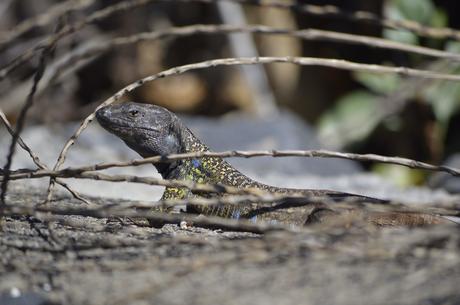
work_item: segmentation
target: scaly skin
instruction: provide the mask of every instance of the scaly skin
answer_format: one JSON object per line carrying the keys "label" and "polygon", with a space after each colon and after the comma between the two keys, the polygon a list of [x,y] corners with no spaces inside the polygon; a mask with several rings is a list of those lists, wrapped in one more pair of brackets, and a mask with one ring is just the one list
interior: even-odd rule
{"label": "scaly skin", "polygon": [[[104,107],[97,111],[96,116],[99,122],[105,129],[121,138],[129,147],[144,157],[182,153],[210,151],[208,147],[201,142],[175,115],[164,108],[152,105],[133,103],[126,103]],[[241,173],[220,157],[207,157],[199,159],[180,160],[169,163],[154,164],[157,169],[164,179],[190,180],[199,183],[218,183],[239,188],[255,188],[278,194],[299,194],[316,197],[326,197],[330,201],[338,201],[346,199],[363,202],[386,203],[386,201],[368,197],[326,190],[295,189],[274,187],[257,182]],[[330,206],[309,202],[293,205],[287,205],[280,202],[272,207],[263,207],[256,205],[244,205],[239,207],[232,205],[224,205],[208,207],[187,205],[187,212],[199,213],[207,215],[235,218],[262,219],[268,221],[298,225],[320,221],[336,214],[331,212]],[[392,225],[399,224],[418,225],[432,223],[445,222],[439,217],[423,214],[371,213],[364,216],[369,222],[379,225]],[[184,188],[167,187],[161,199],[184,199],[194,197],[214,197],[223,195],[215,193],[196,193]],[[359,215],[362,211],[356,210]]]}

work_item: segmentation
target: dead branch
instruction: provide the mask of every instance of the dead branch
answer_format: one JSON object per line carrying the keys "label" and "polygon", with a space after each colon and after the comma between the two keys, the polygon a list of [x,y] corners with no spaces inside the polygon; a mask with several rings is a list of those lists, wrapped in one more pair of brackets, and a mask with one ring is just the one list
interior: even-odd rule
{"label": "dead branch", "polygon": [[14,205],[16,206],[7,206],[4,211],[5,216],[24,215],[34,216],[38,214],[41,219],[48,221],[54,221],[59,220],[59,216],[68,215],[77,215],[98,218],[118,217],[143,218],[148,220],[153,224],[157,223],[162,224],[167,223],[178,224],[183,221],[193,224],[195,226],[213,229],[220,229],[232,231],[249,232],[260,234],[266,233],[272,231],[283,231],[294,232],[302,230],[303,228],[294,228],[290,226],[277,224],[267,223],[262,221],[255,223],[248,220],[238,220],[216,217],[199,217],[189,214],[146,213],[141,211],[130,210],[122,211],[113,210],[109,211],[104,209],[92,209],[77,207],[56,208],[54,207],[39,206],[35,207]]}
{"label": "dead branch", "polygon": [[[47,48],[43,49],[40,55],[39,63],[34,74],[33,83],[28,95],[27,96],[26,101],[19,114],[15,130],[12,135],[12,140],[9,148],[9,152],[7,156],[7,161],[4,167],[5,173],[4,179],[3,179],[1,184],[0,205],[0,218],[2,213],[2,206],[5,205],[5,199],[8,183],[8,176],[10,168],[12,164],[13,157],[15,152],[16,145],[25,123],[27,113],[34,103],[36,90],[37,92],[38,85],[43,75],[46,68],[47,60],[50,55],[55,47],[55,44],[50,44]],[[60,26],[59,24],[56,30],[59,30]]]}
{"label": "dead branch", "polygon": [[[357,11],[351,12],[341,10],[339,7],[331,5],[326,5],[322,6],[318,5],[292,3],[280,0],[261,1],[255,0],[204,0],[202,1],[212,3],[218,1],[227,1],[263,7],[272,7],[292,10],[301,13],[309,15],[340,18],[358,22],[364,22],[388,28],[410,31],[415,33],[420,36],[439,39],[449,39],[460,40],[460,31],[450,28],[444,27],[437,28],[423,25],[415,21],[409,20],[394,20],[382,18],[375,14],[367,11]],[[182,0],[174,0],[177,2],[182,2]]]}
{"label": "dead branch", "polygon": [[278,157],[301,157],[338,158],[358,161],[386,163],[399,165],[415,169],[446,172],[454,176],[460,176],[460,169],[447,166],[439,166],[411,159],[399,157],[390,157],[374,154],[362,154],[348,153],[324,150],[270,150],[250,151],[232,150],[234,151],[212,152],[194,152],[164,156],[154,156],[143,159],[139,159],[123,162],[112,162],[102,163],[81,167],[69,168],[65,169],[70,172],[74,171],[76,172],[95,171],[102,170],[114,167],[120,167],[139,166],[145,164],[152,164],[166,162],[172,162],[178,160],[211,157],[231,158],[229,157],[249,158],[265,156]]}
{"label": "dead branch", "polygon": [[[18,137],[18,143],[22,149],[26,151],[39,169],[47,170],[47,167],[31,149],[23,140],[19,135]],[[69,191],[73,196],[75,198],[87,204],[91,203],[76,191],[71,188],[63,181],[57,178],[56,183],[57,183]],[[14,134],[14,130],[12,128],[10,123],[3,112],[0,108],[0,118],[9,133],[13,138]]]}
{"label": "dead branch", "polygon": [[[363,11],[349,12],[343,12],[338,7],[329,5],[325,6],[307,5],[287,3],[283,1],[272,0],[269,2],[250,0],[175,0],[175,2],[190,2],[213,3],[220,1],[229,1],[243,4],[256,5],[262,7],[273,7],[293,10],[302,13],[320,16],[334,16],[351,20],[366,22],[389,28],[398,29],[402,29],[414,32],[421,36],[436,38],[447,38],[460,40],[460,32],[456,30],[448,28],[435,28],[422,25],[414,21],[383,19],[372,13]],[[50,36],[19,56],[0,70],[0,80],[4,79],[8,74],[23,63],[31,59],[37,51],[55,43],[59,40],[95,22],[100,21],[116,13],[126,11],[153,2],[166,1],[164,0],[127,0],[105,8],[91,14],[83,20],[73,25],[69,25],[64,28],[57,34]]]}
{"label": "dead branch", "polygon": [[272,35],[285,35],[299,38],[305,40],[321,40],[362,45],[374,48],[379,48],[406,52],[439,58],[460,61],[460,55],[455,53],[401,43],[385,39],[366,36],[314,29],[293,30],[260,25],[237,26],[233,25],[198,25],[179,27],[174,27],[162,30],[141,33],[125,37],[114,38],[109,40],[92,43],[78,51],[68,54],[58,62],[53,70],[53,75],[47,78],[49,83],[56,79],[64,68],[71,66],[80,61],[88,59],[119,47],[138,43],[143,41],[203,34],[207,34],[250,33]]}
{"label": "dead branch", "polygon": [[[161,39],[173,36],[179,37],[200,34],[218,34],[237,33],[241,32],[248,33],[278,35],[286,35],[295,37],[305,40],[320,40],[362,45],[374,48],[378,48],[408,52],[421,55],[434,57],[455,60],[460,60],[460,55],[455,53],[419,46],[411,45],[381,38],[330,31],[315,29],[306,29],[296,30],[272,27],[263,25],[247,25],[243,26],[231,25],[206,25],[199,24],[195,25],[180,27],[172,27],[167,29],[141,33],[132,36],[115,38],[109,41],[103,42],[93,46],[86,51],[91,54],[102,52],[124,45],[137,43],[141,41]],[[84,54],[79,55],[84,57]]]}
{"label": "dead branch", "polygon": [[[215,34],[242,33],[240,32],[249,33],[271,35],[285,35],[299,38],[305,40],[323,40],[362,45],[375,48],[380,48],[400,51],[456,61],[460,61],[460,55],[455,53],[437,50],[429,48],[405,44],[379,38],[328,31],[314,29],[294,30],[258,25],[241,26],[227,25],[190,25],[192,26],[176,27],[156,31],[140,33],[131,36],[114,38],[109,40],[103,41],[90,42],[83,45],[63,56],[50,65],[41,82],[38,91],[40,93],[57,80],[63,73],[67,74],[80,68],[85,66],[90,60],[108,51],[116,49],[123,46],[134,44],[147,40],[154,40],[172,37],[182,37],[192,35],[204,34],[208,35]],[[20,85],[4,99],[15,106],[18,93],[24,91],[24,85]]]}
{"label": "dead branch", "polygon": [[83,9],[93,4],[95,0],[68,0],[62,3],[58,3],[51,7],[44,13],[40,15],[25,20],[17,25],[12,29],[7,32],[0,33],[0,49],[4,49],[6,47],[13,41],[20,36],[33,29],[33,28],[40,27],[47,25],[53,21],[66,14],[72,11]]}
{"label": "dead branch", "polygon": [[116,13],[126,11],[152,2],[155,0],[129,0],[127,1],[123,1],[92,13],[83,20],[72,25],[68,25],[63,28],[57,33],[48,37],[37,44],[32,48],[23,53],[0,70],[0,81],[4,79],[9,73],[25,62],[31,59],[39,50],[47,48],[55,44],[60,40],[80,30],[88,25],[102,20]]}
{"label": "dead branch", "polygon": [[[231,196],[213,199],[201,198],[194,198],[183,200],[161,201],[149,207],[151,208],[156,207],[167,208],[179,205],[190,204],[204,205],[229,204],[233,205],[250,204],[254,203],[271,205],[279,201],[290,203],[307,202],[313,204],[330,204],[335,207],[339,207],[340,204],[356,206],[357,204],[361,206],[369,205],[381,206],[381,203],[368,202],[357,197],[353,197],[345,198],[340,201],[333,201],[326,196],[309,195],[300,190],[293,189],[292,193],[280,194],[274,194],[265,190],[254,188],[240,188],[219,184],[204,184],[186,180],[167,180],[159,178],[149,177],[143,177],[128,175],[110,175],[94,172],[81,172],[77,169],[66,168],[61,170],[48,170],[26,171],[22,170],[10,172],[9,180],[29,179],[46,177],[57,178],[74,178],[113,182],[122,182],[139,183],[149,185],[182,188],[186,188],[192,191],[199,192],[225,193],[232,195],[237,195],[237,197]],[[452,202],[446,203],[442,202],[443,207],[454,209],[459,209],[458,203]],[[407,208],[406,204],[402,205],[398,202],[389,202],[390,208]],[[424,207],[424,209],[437,209],[440,207]],[[459,211],[457,211],[449,215],[457,216]],[[138,206],[144,208],[147,206]]]}

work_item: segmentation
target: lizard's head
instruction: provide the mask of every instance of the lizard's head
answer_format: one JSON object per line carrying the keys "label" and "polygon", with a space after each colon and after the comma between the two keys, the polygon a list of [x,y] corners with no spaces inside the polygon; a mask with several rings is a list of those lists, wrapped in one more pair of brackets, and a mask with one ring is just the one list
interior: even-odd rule
{"label": "lizard's head", "polygon": [[96,112],[96,117],[100,125],[107,130],[122,139],[129,147],[137,152],[144,157],[181,153],[181,142],[180,123],[178,119],[174,114],[162,107],[154,105],[129,102],[124,104],[106,106],[100,109]]}

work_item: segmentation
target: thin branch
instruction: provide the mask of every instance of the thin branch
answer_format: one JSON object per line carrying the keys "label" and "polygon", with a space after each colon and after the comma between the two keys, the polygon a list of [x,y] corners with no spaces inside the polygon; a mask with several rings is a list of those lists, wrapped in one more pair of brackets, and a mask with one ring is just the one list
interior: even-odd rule
{"label": "thin branch", "polygon": [[56,179],[56,183],[60,185],[64,188],[76,199],[88,205],[92,204],[92,203],[78,192],[70,187],[69,185],[60,179]]}
{"label": "thin branch", "polygon": [[[80,54],[84,53],[90,46],[95,44],[94,40],[90,40],[82,43],[68,52],[48,64],[47,68],[39,84],[36,95],[39,97],[43,95],[46,90],[50,87],[57,84],[57,80],[61,81],[65,80],[68,76],[75,75],[75,73],[85,67],[104,53],[92,54],[87,54],[87,56],[80,56]],[[14,113],[20,110],[22,105],[20,105],[19,100],[22,99],[23,93],[28,90],[28,84],[24,82],[14,82],[15,86],[3,94],[1,98],[1,103],[6,113]]]}
{"label": "thin branch", "polygon": [[79,172],[103,170],[114,167],[125,167],[176,161],[177,160],[211,157],[229,158],[230,157],[249,158],[265,156],[278,157],[303,157],[338,158],[358,161],[386,163],[404,166],[414,169],[419,169],[433,171],[439,171],[448,173],[454,176],[460,176],[460,169],[446,166],[439,166],[411,159],[399,157],[391,157],[374,154],[362,154],[348,153],[324,150],[270,150],[250,151],[232,150],[234,151],[212,152],[194,152],[179,154],[174,154],[166,156],[156,156],[128,161],[122,162],[113,162],[101,163],[93,165],[80,167],[70,167],[64,170],[71,172]]}
{"label": "thin branch", "polygon": [[[113,182],[124,182],[137,183],[149,185],[182,188],[186,188],[192,191],[197,192],[223,193],[233,195],[237,195],[241,197],[228,196],[220,198],[215,198],[210,200],[206,198],[192,198],[184,200],[165,201],[161,201],[154,205],[150,206],[150,208],[158,207],[165,208],[177,205],[189,204],[226,204],[237,205],[255,203],[266,203],[270,204],[278,201],[298,203],[299,201],[312,203],[329,204],[334,207],[338,207],[340,204],[367,205],[365,204],[380,206],[382,203],[364,199],[358,196],[350,196],[339,201],[332,201],[330,197],[323,195],[310,194],[301,189],[293,189],[289,192],[275,194],[266,190],[255,188],[240,188],[219,184],[206,184],[185,180],[167,180],[159,178],[149,177],[142,177],[130,175],[108,175],[95,172],[80,172],[76,170],[69,168],[55,171],[49,170],[25,171],[14,171],[10,173],[10,180],[28,179],[48,177],[58,178],[74,178]],[[452,215],[458,216],[458,210],[460,207],[457,202],[447,204],[452,209],[457,209]],[[397,202],[389,202],[393,206],[398,208],[405,207]],[[433,210],[440,207],[432,207]]]}
{"label": "thin branch", "polygon": [[138,7],[159,0],[126,0],[128,1],[123,1],[94,12],[81,21],[71,25],[67,25],[57,33],[49,36],[45,39],[37,44],[32,48],[23,53],[0,70],[0,81],[4,79],[9,73],[25,62],[31,59],[39,50],[48,48],[56,43],[60,40],[80,30],[88,25],[102,20],[109,17],[114,14]]}
{"label": "thin branch", "polygon": [[[433,171],[439,171],[448,173],[454,176],[460,176],[460,169],[447,166],[439,166],[411,159],[399,157],[391,157],[373,154],[362,154],[348,153],[324,150],[270,150],[250,151],[232,150],[234,151],[212,152],[194,152],[179,154],[175,154],[164,156],[155,156],[142,159],[138,159],[121,162],[112,162],[100,163],[86,166],[76,167],[70,167],[59,170],[51,171],[46,172],[58,176],[62,173],[69,174],[103,170],[115,167],[123,167],[138,166],[146,164],[152,164],[170,162],[178,160],[211,157],[229,158],[230,157],[249,158],[265,156],[278,157],[308,157],[331,158],[338,158],[366,162],[374,162],[394,164],[408,167],[414,169],[419,169]],[[22,170],[21,174],[23,178],[30,174],[37,175],[43,175],[35,170]],[[33,176],[38,178],[44,176]]]}
{"label": "thin branch", "polygon": [[338,6],[328,5],[321,6],[317,5],[290,3],[279,0],[262,1],[258,0],[215,0],[218,1],[233,1],[246,4],[254,4],[259,6],[272,7],[294,10],[294,11],[310,15],[341,18],[359,22],[365,22],[383,27],[394,29],[410,31],[416,33],[417,35],[431,38],[460,40],[460,31],[445,27],[432,27],[423,25],[415,21],[409,20],[394,20],[382,18],[376,14],[366,11],[357,11],[351,12],[341,10]]}
{"label": "thin branch", "polygon": [[[18,140],[25,124],[26,116],[28,111],[33,105],[35,98],[35,93],[37,92],[38,86],[44,74],[47,64],[48,57],[50,57],[54,51],[56,45],[54,42],[42,50],[39,59],[38,65],[34,74],[33,83],[28,95],[27,96],[26,101],[19,114],[15,130],[12,135],[12,138],[6,163],[3,169],[5,172],[1,185],[0,204],[0,217],[1,219],[2,209],[5,204],[5,199],[8,183],[8,177],[13,158]],[[62,18],[57,24],[54,31],[58,33],[64,24]]]}
{"label": "thin branch", "polygon": [[[65,169],[63,170],[39,170],[30,172],[18,171],[10,171],[9,180],[13,180],[39,178],[49,177],[52,178],[74,178],[96,180],[114,182],[125,182],[140,183],[150,185],[170,187],[185,188],[189,189],[193,191],[201,192],[224,193],[242,195],[251,194],[249,195],[262,196],[268,192],[255,188],[248,188],[242,189],[221,184],[203,184],[185,180],[165,180],[160,178],[148,177],[142,177],[130,175],[109,175],[93,172],[76,172]],[[3,171],[3,175],[0,175],[2,182],[5,178],[5,174]]]}
{"label": "thin branch", "polygon": [[[129,209],[133,209],[153,211],[164,211],[164,209],[180,206],[181,207],[188,205],[213,206],[226,205],[239,206],[266,207],[284,209],[299,206],[305,206],[310,205],[311,207],[328,205],[332,208],[337,209],[349,210],[355,208],[372,212],[389,212],[410,213],[429,214],[443,216],[452,216],[456,217],[460,216],[460,204],[458,201],[446,202],[440,202],[435,205],[423,205],[421,208],[420,203],[412,203],[408,202],[403,204],[398,202],[379,203],[358,201],[351,197],[338,201],[333,201],[329,198],[325,196],[311,196],[296,194],[291,195],[268,193],[262,196],[248,195],[241,195],[223,196],[210,198],[198,197],[183,199],[162,200],[155,202],[151,202],[140,204],[128,204],[124,203],[104,204],[103,209],[117,209],[122,210]],[[283,206],[278,206],[281,201]]]}
{"label": "thin branch", "polygon": [[[16,131],[12,130],[11,126],[3,112],[0,109],[0,117],[12,137],[9,153],[7,157],[7,162],[4,168],[4,178],[1,183],[0,218],[2,213],[2,209],[5,204],[5,199],[7,188],[9,170],[11,166],[16,144],[18,142],[23,149],[27,151],[34,162],[40,169],[46,169],[46,165],[40,161],[40,160],[25,143],[20,136],[22,130],[24,125],[27,112],[34,102],[34,97],[38,87],[39,83],[43,76],[46,66],[47,57],[53,52],[55,45],[50,45],[49,48],[44,49],[41,54],[39,63],[34,78],[32,87],[25,103],[19,115],[17,124]],[[56,182],[65,188],[76,198],[88,204],[90,203],[78,193],[70,188],[65,182],[58,181]],[[55,30],[58,31],[60,27],[59,23]]]}
{"label": "thin branch", "polygon": [[[18,137],[18,143],[22,149],[26,151],[29,155],[38,168],[45,170],[47,170],[47,167],[31,149],[23,140],[19,135]],[[87,204],[91,203],[76,191],[71,188],[64,182],[58,179],[55,181],[62,186],[70,192],[73,196],[75,198]],[[14,131],[11,126],[11,125],[3,111],[0,108],[0,119],[12,137],[14,137]]]}
{"label": "thin branch", "polygon": [[8,176],[9,170],[12,164],[13,155],[14,155],[17,142],[21,132],[24,126],[27,112],[33,104],[34,100],[34,96],[41,78],[42,78],[46,65],[46,61],[47,57],[51,51],[51,49],[44,49],[40,57],[40,61],[36,70],[34,78],[32,87],[27,97],[25,105],[21,109],[16,126],[16,130],[14,131],[12,139],[7,157],[7,161],[4,167],[5,174],[1,184],[0,205],[0,218],[1,216],[2,206],[6,205],[5,204],[5,199],[7,188],[8,180]]}
{"label": "thin branch", "polygon": [[[55,83],[57,78],[61,77],[63,72],[67,74],[82,67],[92,59],[105,52],[116,49],[120,47],[141,42],[141,41],[162,39],[170,37],[182,37],[191,35],[204,34],[210,35],[215,34],[240,33],[240,32],[271,35],[286,35],[295,37],[306,40],[324,40],[363,45],[376,48],[380,48],[412,53],[446,59],[460,61],[460,54],[443,51],[395,42],[389,40],[364,36],[335,32],[312,29],[298,30],[294,30],[258,25],[241,26],[225,25],[191,25],[193,26],[175,27],[157,31],[140,33],[130,36],[116,38],[104,41],[90,42],[76,49],[50,64],[40,84],[38,91],[40,93],[53,83]],[[22,92],[24,85],[20,85],[17,89],[4,98],[14,104],[18,92]]]}
{"label": "thin branch", "polygon": [[101,209],[75,208],[58,208],[41,206],[31,207],[14,205],[16,206],[7,206],[4,212],[7,216],[22,215],[35,215],[39,214],[41,219],[52,221],[60,220],[56,215],[77,215],[97,218],[118,217],[141,218],[147,219],[152,223],[169,223],[178,224],[183,221],[191,223],[195,226],[213,229],[217,228],[231,231],[250,232],[258,234],[262,234],[272,231],[285,231],[296,232],[304,229],[300,227],[296,228],[285,225],[268,223],[261,221],[255,223],[248,220],[239,220],[216,217],[198,217],[191,214],[177,214],[155,213],[148,213],[131,210],[122,211]]}
{"label": "thin branch", "polygon": [[[122,215],[111,212],[114,210],[118,211],[128,209],[147,210],[151,212],[156,209],[162,211],[178,205],[223,205],[250,206],[255,209],[268,207],[272,210],[306,206],[314,207],[328,205],[335,209],[364,209],[370,212],[389,212],[412,213],[442,216],[460,216],[458,202],[446,202],[438,203],[438,206],[423,206],[407,204],[402,204],[395,202],[381,203],[363,200],[358,197],[349,197],[339,201],[334,201],[326,196],[305,193],[300,190],[282,194],[275,194],[264,190],[253,188],[242,189],[218,184],[200,184],[189,181],[175,180],[169,180],[123,175],[116,175],[112,176],[91,172],[75,173],[70,168],[59,171],[43,171],[31,173],[12,173],[10,179],[18,179],[48,177],[77,178],[116,182],[129,182],[172,187],[184,187],[193,191],[202,192],[227,193],[233,195],[214,198],[190,198],[182,200],[166,200],[151,204],[111,204],[97,205],[98,209],[103,210],[106,215]],[[157,215],[153,219],[157,221],[170,221],[169,216],[165,218]],[[131,214],[122,214],[127,217],[134,216]]]}
{"label": "thin branch", "polygon": [[17,25],[12,29],[7,32],[0,32],[0,49],[4,49],[9,44],[17,38],[22,35],[36,27],[41,27],[49,24],[53,21],[66,14],[72,11],[79,10],[88,7],[93,4],[96,0],[68,0],[61,3],[54,4],[56,5],[49,7],[46,12],[42,14],[28,19],[22,22]]}
{"label": "thin branch", "polygon": [[[198,183],[186,180],[166,180],[158,178],[127,175],[109,175],[93,172],[86,172],[78,173],[67,169],[58,171],[42,170],[31,172],[12,172],[9,179],[12,180],[51,177],[88,179],[93,180],[113,182],[127,182],[158,186],[185,188],[197,192],[205,192],[238,195],[241,197],[227,196],[220,198],[209,199],[203,198],[192,198],[184,200],[161,201],[150,207],[163,209],[178,205],[189,204],[197,204],[201,205],[216,204],[244,205],[255,204],[257,208],[270,206],[274,209],[280,200],[283,204],[306,205],[310,205],[314,208],[318,204],[321,206],[328,204],[335,207],[339,207],[339,203],[351,205],[362,204],[367,201],[360,196],[351,196],[338,202],[325,195],[308,194],[303,190],[292,189],[292,191],[282,194],[274,194],[266,190],[255,188],[240,188],[219,184],[210,184]],[[371,204],[381,204],[374,202],[368,201]]]}
{"label": "thin branch", "polygon": [[240,195],[247,194],[262,196],[268,194],[256,189],[241,189],[220,185],[211,185],[205,186],[191,182],[183,181],[166,180],[155,178],[147,178],[132,176],[126,176],[120,175],[116,176],[100,175],[87,172],[102,170],[115,167],[120,167],[137,166],[145,164],[152,164],[162,162],[169,162],[177,160],[210,157],[240,157],[247,158],[264,156],[281,157],[291,157],[295,156],[302,157],[340,158],[359,161],[368,161],[395,164],[420,169],[435,171],[443,171],[455,176],[460,176],[460,170],[451,167],[443,166],[437,166],[405,158],[395,157],[388,157],[372,154],[357,154],[337,152],[322,150],[309,150],[303,151],[299,150],[283,151],[271,150],[273,151],[236,151],[214,152],[197,152],[164,156],[158,156],[124,162],[117,162],[101,163],[93,165],[80,167],[71,167],[55,171],[43,170],[11,172],[10,180],[20,179],[50,177],[55,178],[59,177],[66,178],[79,178],[100,180],[116,182],[133,182],[170,187],[185,187],[194,191],[223,192]]}
{"label": "thin branch", "polygon": [[[29,155],[38,168],[42,169],[46,169],[46,166],[39,158],[30,148],[23,140],[20,136],[17,136],[18,140],[18,143]],[[0,108],[0,118],[9,133],[13,138],[14,136],[14,130],[13,130],[11,125],[3,111]]]}
{"label": "thin branch", "polygon": [[[351,20],[367,22],[385,27],[396,29],[402,29],[414,32],[422,36],[437,38],[448,38],[460,40],[460,31],[448,28],[435,28],[422,25],[414,21],[382,19],[373,13],[363,11],[349,12],[343,12],[337,7],[329,5],[325,6],[307,5],[287,3],[283,1],[272,0],[268,2],[257,0],[173,0],[176,2],[215,3],[219,1],[227,1],[263,7],[273,7],[292,10],[302,13],[320,16],[334,16]],[[169,0],[127,0],[105,8],[91,14],[83,20],[73,25],[70,25],[64,28],[57,34],[49,37],[32,48],[22,54],[0,70],[0,81],[21,64],[31,59],[37,51],[55,43],[59,40],[95,22],[100,21],[116,13],[129,10],[150,3],[156,2],[171,1]]]}
{"label": "thin branch", "polygon": [[[251,232],[260,234],[275,230],[292,231],[306,230],[302,227],[293,227],[289,225],[260,221],[254,222],[244,219],[232,219],[208,216],[204,217],[191,214],[177,214],[153,212],[152,207],[131,205],[115,205],[91,207],[74,207],[70,206],[62,207],[26,206],[22,205],[14,205],[5,207],[5,215],[11,216],[18,215],[39,215],[40,218],[47,221],[54,221],[59,220],[58,215],[76,215],[99,218],[116,217],[141,218],[149,220],[151,224],[162,224],[167,223],[178,224],[183,221],[185,221],[199,227],[224,229],[225,230]],[[399,205],[375,205],[363,204],[364,208],[368,209],[368,212],[390,212],[441,215],[446,215],[459,216],[458,210],[451,210],[437,207],[421,209],[417,208],[412,209]],[[218,204],[223,200],[225,203],[225,198],[217,199],[204,199],[192,203],[194,204]],[[334,207],[339,208],[349,209],[350,205],[345,202],[336,204]],[[254,202],[260,204],[259,198],[253,198]],[[293,198],[295,204],[300,198]],[[233,198],[235,204],[239,198]],[[251,199],[243,198],[246,202]],[[190,201],[186,203],[192,204]]]}
{"label": "thin branch", "polygon": [[[231,198],[227,197],[206,199],[206,198],[163,202],[153,206],[116,204],[90,207],[75,207],[71,206],[61,207],[28,206],[20,205],[8,205],[5,209],[5,215],[9,216],[20,215],[40,215],[40,218],[47,221],[54,221],[59,220],[58,215],[76,215],[99,218],[116,217],[141,218],[149,220],[151,224],[162,224],[167,223],[178,224],[183,221],[185,221],[199,227],[224,229],[225,230],[251,232],[260,234],[275,230],[292,231],[306,230],[302,227],[294,227],[287,225],[261,221],[254,222],[243,219],[232,219],[208,216],[202,217],[189,214],[170,214],[155,212],[151,209],[160,204],[163,206],[173,206],[173,204],[202,204],[207,205],[225,203],[239,204],[243,203],[248,204],[252,199],[252,203],[262,204],[259,197],[237,197]],[[438,215],[446,215],[459,216],[458,206],[452,209],[441,208],[437,207],[427,207],[423,209],[417,208],[409,208],[402,205],[372,205],[364,203],[360,205],[365,208],[370,212],[390,212],[425,214]],[[341,202],[333,206],[336,208],[350,209],[350,205],[346,202]],[[272,201],[267,197],[265,203],[272,204],[282,196],[272,196]],[[302,197],[290,197],[295,205]],[[287,201],[289,202],[289,197],[285,197]]]}
{"label": "thin branch", "polygon": [[125,37],[120,37],[92,44],[80,51],[76,52],[62,60],[56,70],[60,70],[60,67],[66,67],[79,61],[79,60],[86,59],[119,47],[137,43],[148,40],[154,40],[175,37],[181,37],[202,34],[254,33],[255,34],[280,35],[286,35],[295,37],[305,40],[322,40],[362,45],[374,48],[379,48],[404,52],[408,52],[421,55],[453,60],[460,61],[460,54],[423,47],[411,45],[380,38],[314,29],[295,30],[259,25],[238,26],[234,25],[206,25],[199,24],[195,25],[179,27],[174,27],[166,29],[140,33]]}

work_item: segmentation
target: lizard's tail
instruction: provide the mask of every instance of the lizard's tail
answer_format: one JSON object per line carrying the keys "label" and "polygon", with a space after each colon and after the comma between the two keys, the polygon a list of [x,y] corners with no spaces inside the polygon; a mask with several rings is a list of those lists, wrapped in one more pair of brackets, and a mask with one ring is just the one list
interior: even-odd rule
{"label": "lizard's tail", "polygon": [[450,221],[456,224],[460,225],[460,217],[452,216],[441,216],[441,217]]}

